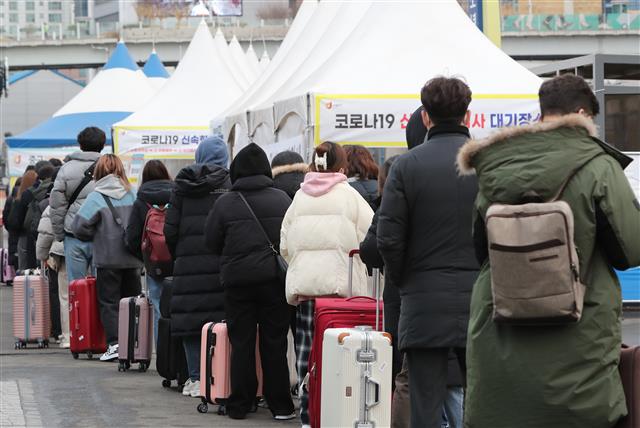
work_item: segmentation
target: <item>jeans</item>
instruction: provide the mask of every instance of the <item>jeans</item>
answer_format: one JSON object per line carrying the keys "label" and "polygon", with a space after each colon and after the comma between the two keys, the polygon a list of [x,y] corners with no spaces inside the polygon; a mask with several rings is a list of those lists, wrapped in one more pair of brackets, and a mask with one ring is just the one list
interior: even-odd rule
{"label": "jeans", "polygon": [[82,241],[74,237],[66,236],[64,241],[65,259],[68,279],[69,283],[77,279],[85,278],[89,272],[93,275],[95,275],[95,269],[92,262],[92,242]]}
{"label": "jeans", "polygon": [[164,280],[160,278],[154,278],[147,274],[146,277],[146,282],[148,289],[148,296],[153,306],[153,310],[154,342],[156,345],[156,349],[157,351],[158,331],[158,321],[161,315],[160,312],[160,299],[164,283]]}
{"label": "jeans", "polygon": [[200,380],[200,370],[201,340],[201,336],[183,336],[182,340],[188,367],[189,377],[193,383]]}
{"label": "jeans", "polygon": [[463,405],[464,397],[463,388],[459,386],[447,386],[447,392],[444,403],[444,408],[448,422],[448,428],[463,428]]}

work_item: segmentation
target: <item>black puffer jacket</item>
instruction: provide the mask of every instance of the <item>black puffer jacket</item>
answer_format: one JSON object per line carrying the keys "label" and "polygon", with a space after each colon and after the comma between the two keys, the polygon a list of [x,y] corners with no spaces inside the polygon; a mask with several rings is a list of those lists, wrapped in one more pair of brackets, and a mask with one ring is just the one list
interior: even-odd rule
{"label": "black puffer jacket", "polygon": [[375,212],[378,208],[378,184],[377,180],[371,179],[364,180],[351,178],[349,180],[349,184],[364,198]]}
{"label": "black puffer jacket", "polygon": [[179,172],[175,180],[175,188],[171,198],[165,221],[165,239],[174,259],[173,293],[171,301],[172,334],[180,336],[199,335],[204,324],[211,321],[221,321],[224,317],[224,297],[219,272],[219,259],[205,246],[204,227],[206,218],[216,200],[230,188],[228,170],[212,164],[195,164],[184,168]]}
{"label": "black puffer jacket", "polygon": [[475,256],[471,232],[471,218],[477,190],[476,176],[458,177],[455,161],[459,149],[469,138],[468,129],[460,126],[438,126],[429,129],[427,141],[398,158],[393,165],[386,183],[378,220],[377,236],[378,248],[383,258],[387,277],[400,289],[402,307],[399,325],[399,350],[444,347],[465,347],[469,317],[470,294],[479,269]]}
{"label": "black puffer jacket", "polygon": [[303,163],[297,163],[295,164],[282,166],[273,168],[273,177],[274,187],[283,191],[292,199],[300,188],[300,184],[304,181],[304,177],[308,169],[308,165]]}
{"label": "black puffer jacket", "polygon": [[142,184],[137,193],[137,198],[133,205],[133,209],[126,229],[126,235],[127,245],[132,254],[142,260],[141,243],[142,236],[147,213],[149,209],[149,205],[155,205],[162,207],[170,202],[171,194],[174,186],[172,181],[166,180],[153,180]]}
{"label": "black puffer jacket", "polygon": [[[231,173],[233,180],[232,192],[221,197],[216,203],[207,220],[206,229],[206,243],[215,253],[220,255],[222,281],[225,287],[245,287],[278,282],[276,259],[263,233],[239,195],[240,192],[244,196],[275,246],[279,248],[281,223],[292,200],[282,191],[274,188],[269,165],[266,156],[258,146],[252,144],[237,154],[231,166]],[[284,294],[284,283],[281,288]]]}

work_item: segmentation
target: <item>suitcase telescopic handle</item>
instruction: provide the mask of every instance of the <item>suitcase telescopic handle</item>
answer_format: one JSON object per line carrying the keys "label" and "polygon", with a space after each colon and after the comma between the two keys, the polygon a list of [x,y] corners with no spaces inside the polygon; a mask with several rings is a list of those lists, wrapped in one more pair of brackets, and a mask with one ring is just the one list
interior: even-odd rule
{"label": "suitcase telescopic handle", "polygon": [[349,251],[348,256],[348,295],[349,297],[353,297],[353,279],[354,259],[355,255],[359,255],[360,253],[359,249],[353,249]]}
{"label": "suitcase telescopic handle", "polygon": [[[380,269],[374,267],[373,272],[373,278],[374,294],[373,298],[367,298],[376,301],[376,314],[374,330],[379,331],[384,330],[384,322],[380,322],[381,300],[382,300],[380,280],[381,275],[380,273]],[[348,267],[348,293],[349,297],[347,300],[358,298],[353,296],[353,283],[354,257],[361,254],[359,249],[351,249],[348,254],[348,258],[349,262]]]}

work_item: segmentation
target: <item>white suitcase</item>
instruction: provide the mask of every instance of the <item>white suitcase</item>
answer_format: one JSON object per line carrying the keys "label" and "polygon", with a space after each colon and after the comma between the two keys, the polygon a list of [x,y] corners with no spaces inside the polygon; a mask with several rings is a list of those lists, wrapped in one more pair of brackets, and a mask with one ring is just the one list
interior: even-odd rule
{"label": "white suitcase", "polygon": [[325,330],[323,341],[321,401],[321,426],[327,428],[356,427],[354,428],[382,428],[390,426],[391,418],[392,378],[392,354],[391,337],[388,333],[375,331],[367,326],[352,328],[334,328]]}

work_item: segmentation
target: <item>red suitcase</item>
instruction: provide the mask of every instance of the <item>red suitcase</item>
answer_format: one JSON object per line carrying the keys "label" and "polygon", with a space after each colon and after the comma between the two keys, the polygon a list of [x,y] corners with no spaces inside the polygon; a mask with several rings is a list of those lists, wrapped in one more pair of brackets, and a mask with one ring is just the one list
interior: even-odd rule
{"label": "red suitcase", "polygon": [[[319,298],[315,300],[314,327],[314,333],[312,347],[309,358],[309,380],[308,384],[309,396],[309,413],[311,428],[320,428],[321,396],[322,351],[324,331],[329,328],[353,328],[357,326],[370,326],[377,330],[383,330],[383,323],[382,302],[370,297],[361,296],[346,298]],[[360,250],[352,250],[349,254],[349,292],[351,295],[352,283],[353,258]],[[376,296],[381,295],[378,281],[378,286],[374,287]],[[378,275],[374,273],[374,280],[378,280]]]}
{"label": "red suitcase", "polygon": [[104,329],[99,314],[99,310],[97,298],[96,281],[95,277],[87,277],[87,278],[75,280],[70,283],[68,292],[70,331],[70,350],[74,359],[78,358],[80,353],[86,353],[90,360],[94,354],[105,352],[107,348]]}
{"label": "red suitcase", "polygon": [[23,275],[15,277],[13,291],[13,332],[15,339],[15,349],[26,348],[28,342],[38,342],[38,348],[48,347],[48,342],[51,329],[48,282],[39,269],[25,271]]}

